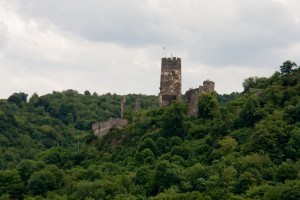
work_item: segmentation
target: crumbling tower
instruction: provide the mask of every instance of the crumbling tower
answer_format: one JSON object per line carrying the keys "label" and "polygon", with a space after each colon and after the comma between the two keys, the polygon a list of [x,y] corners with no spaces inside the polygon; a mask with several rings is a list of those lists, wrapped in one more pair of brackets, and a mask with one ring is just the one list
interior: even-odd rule
{"label": "crumbling tower", "polygon": [[162,58],[161,67],[161,76],[160,85],[159,102],[159,106],[167,106],[171,104],[173,100],[181,100],[182,93],[181,92],[181,86],[182,82],[181,77],[181,58],[171,57],[173,58]]}

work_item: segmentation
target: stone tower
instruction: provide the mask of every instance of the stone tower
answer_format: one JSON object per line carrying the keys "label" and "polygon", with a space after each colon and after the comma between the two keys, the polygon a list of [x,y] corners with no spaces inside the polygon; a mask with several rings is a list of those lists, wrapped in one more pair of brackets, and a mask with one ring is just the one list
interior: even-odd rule
{"label": "stone tower", "polygon": [[162,58],[161,65],[161,76],[160,85],[159,102],[159,106],[167,106],[171,104],[173,100],[181,100],[182,93],[181,92],[181,86],[182,82],[181,77],[181,58],[171,57],[173,58]]}

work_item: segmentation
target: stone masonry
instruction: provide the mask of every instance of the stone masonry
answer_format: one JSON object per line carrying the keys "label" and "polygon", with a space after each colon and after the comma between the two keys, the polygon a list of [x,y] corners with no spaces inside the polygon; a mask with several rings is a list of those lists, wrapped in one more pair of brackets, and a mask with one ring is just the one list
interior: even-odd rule
{"label": "stone masonry", "polygon": [[92,126],[92,130],[95,136],[99,137],[97,138],[101,138],[104,136],[108,133],[110,129],[114,127],[120,129],[127,125],[128,123],[129,122],[125,119],[123,119],[125,111],[125,96],[122,96],[121,99],[121,110],[120,114],[121,118],[111,118],[107,121],[93,123]]}
{"label": "stone masonry", "polygon": [[125,96],[122,96],[121,99],[121,106],[120,117],[123,118],[124,118],[125,110],[125,106],[126,100]]}
{"label": "stone masonry", "polygon": [[137,97],[135,101],[134,113],[136,113],[140,111],[141,109],[141,96],[140,95],[138,96]]}
{"label": "stone masonry", "polygon": [[98,137],[99,138],[101,138],[107,134],[111,128],[115,127],[120,129],[127,125],[128,124],[127,120],[118,118],[117,119],[111,118],[107,121],[101,122],[97,122],[92,124],[92,129],[94,133],[94,135]]}
{"label": "stone masonry", "polygon": [[192,89],[188,91],[187,91],[185,95],[187,100],[189,104],[188,114],[189,116],[193,116],[197,117],[198,115],[198,111],[199,95],[212,92],[214,89],[215,84],[213,81],[207,80],[203,82],[203,86],[198,86],[200,87],[196,89]]}
{"label": "stone masonry", "polygon": [[168,106],[175,100],[181,100],[182,93],[181,92],[181,83],[182,85],[181,76],[181,58],[171,57],[173,58],[162,58],[161,63],[161,76],[160,85],[159,102],[159,106],[164,107],[164,106]]}

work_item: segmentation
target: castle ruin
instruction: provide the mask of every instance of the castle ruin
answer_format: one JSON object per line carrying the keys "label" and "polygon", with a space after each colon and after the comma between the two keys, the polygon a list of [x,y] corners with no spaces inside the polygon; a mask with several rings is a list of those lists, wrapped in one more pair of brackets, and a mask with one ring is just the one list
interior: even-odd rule
{"label": "castle ruin", "polygon": [[185,96],[189,104],[188,114],[189,116],[193,116],[197,117],[198,115],[198,111],[199,95],[209,93],[214,91],[215,84],[213,81],[207,80],[203,82],[203,86],[199,86],[199,88],[193,89],[188,90],[185,94]]}
{"label": "castle ruin", "polygon": [[141,97],[142,96],[138,95],[135,101],[134,112],[134,113],[138,113],[141,109]]}
{"label": "castle ruin", "polygon": [[[162,58],[161,63],[161,75],[160,84],[159,103],[159,107],[163,107],[171,105],[174,100],[182,100],[182,94],[181,90],[182,86],[181,65],[181,58],[172,57],[170,58]],[[198,111],[199,95],[207,93],[214,91],[215,83],[209,80],[203,81],[203,85],[196,89],[192,89],[186,92],[185,96],[189,104],[189,108],[188,115],[193,116],[198,116]]]}
{"label": "castle ruin", "polygon": [[101,138],[107,134],[111,128],[115,127],[116,128],[120,129],[127,125],[128,123],[128,122],[125,118],[124,120],[125,107],[125,103],[126,101],[125,96],[122,96],[121,99],[121,105],[120,114],[121,118],[110,118],[109,120],[101,122],[97,122],[92,124],[92,130],[95,136],[99,138]]}
{"label": "castle ruin", "polygon": [[[173,101],[177,100],[181,102],[182,96],[182,86],[181,63],[181,58],[173,57],[169,58],[161,58],[161,77],[160,82],[159,105],[161,107],[165,107],[171,105]],[[128,124],[128,120],[124,119],[125,107],[125,96],[121,96],[121,101],[120,118],[111,118],[107,121],[101,122],[97,122],[92,124],[92,128],[94,135],[100,138],[104,136],[108,133],[110,129],[114,127],[118,128],[122,128]],[[188,103],[189,104],[188,115],[198,117],[198,111],[199,95],[209,93],[214,91],[215,83],[209,80],[203,81],[203,85],[195,89],[191,89],[186,92],[184,96]],[[135,102],[134,113],[140,112],[141,107],[141,98],[142,97],[138,96]]]}
{"label": "castle ruin", "polygon": [[161,63],[161,76],[160,85],[159,102],[159,106],[162,107],[171,105],[172,101],[177,100],[181,100],[182,93],[181,90],[181,58],[171,57],[173,58],[162,58]]}

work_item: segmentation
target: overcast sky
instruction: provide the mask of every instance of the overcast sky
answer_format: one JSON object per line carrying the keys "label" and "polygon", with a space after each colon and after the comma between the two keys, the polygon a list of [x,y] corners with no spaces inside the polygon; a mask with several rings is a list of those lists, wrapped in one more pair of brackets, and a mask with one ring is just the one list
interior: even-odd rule
{"label": "overcast sky", "polygon": [[[190,88],[195,88],[202,84],[204,80],[209,79],[215,81],[217,93],[230,93],[236,91],[242,91],[243,80],[251,76],[271,76],[285,60],[291,60],[300,65],[300,0],[84,0],[0,0],[0,98],[6,98],[15,92],[24,92],[30,95],[36,91],[39,95],[70,89],[74,89],[82,93],[86,90],[103,94],[108,92],[120,94],[136,93],[157,95],[159,91],[161,57],[173,55],[182,59],[183,93]],[[163,51],[164,46],[168,47]]]}

